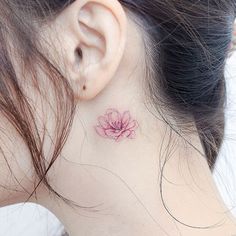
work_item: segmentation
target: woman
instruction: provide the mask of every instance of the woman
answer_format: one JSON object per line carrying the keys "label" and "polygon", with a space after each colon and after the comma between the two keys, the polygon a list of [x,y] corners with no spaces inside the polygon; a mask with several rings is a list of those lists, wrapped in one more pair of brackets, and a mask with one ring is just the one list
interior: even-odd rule
{"label": "woman", "polygon": [[236,235],[236,221],[224,204],[213,181],[212,173],[224,136],[225,81],[224,74],[225,62],[229,52],[236,6],[234,0],[181,0],[92,0],[46,0],[36,1],[0,0],[0,55],[1,157],[0,194],[1,206],[28,201],[40,204],[52,211],[62,222],[70,236],[84,235],[95,236],[113,235],[160,236],[211,236]]}

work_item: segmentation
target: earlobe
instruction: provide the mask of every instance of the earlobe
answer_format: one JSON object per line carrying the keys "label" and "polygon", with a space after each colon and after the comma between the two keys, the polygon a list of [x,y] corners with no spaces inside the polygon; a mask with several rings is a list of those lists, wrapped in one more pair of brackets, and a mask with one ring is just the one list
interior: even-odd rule
{"label": "earlobe", "polygon": [[75,44],[69,46],[69,50],[74,50],[74,55],[79,46],[83,56],[79,60],[74,57],[74,59],[68,62],[73,64],[68,67],[73,69],[73,81],[72,85],[75,93],[75,97],[80,100],[87,100],[93,98],[103,91],[114,76],[122,59],[125,47],[127,34],[127,28],[126,15],[122,6],[117,0],[77,0],[67,9],[65,9],[63,20],[69,21],[67,32],[73,39],[69,40]]}

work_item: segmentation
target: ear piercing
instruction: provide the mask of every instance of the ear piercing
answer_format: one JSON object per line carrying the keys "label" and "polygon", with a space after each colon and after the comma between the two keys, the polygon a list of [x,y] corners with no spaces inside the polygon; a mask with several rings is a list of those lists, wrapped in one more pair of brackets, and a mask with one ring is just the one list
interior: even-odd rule
{"label": "ear piercing", "polygon": [[[83,52],[81,48],[79,46],[77,49],[76,47],[76,52],[80,59],[84,58],[83,57]],[[86,89],[86,85],[83,85],[82,89],[85,91]]]}

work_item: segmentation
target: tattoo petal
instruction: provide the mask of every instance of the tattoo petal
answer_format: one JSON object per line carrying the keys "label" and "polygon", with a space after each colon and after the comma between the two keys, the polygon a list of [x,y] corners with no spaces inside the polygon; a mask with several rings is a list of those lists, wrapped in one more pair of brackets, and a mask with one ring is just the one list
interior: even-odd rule
{"label": "tattoo petal", "polygon": [[106,135],[104,130],[103,127],[99,126],[96,126],[95,129],[98,135],[102,136],[103,137],[107,137],[107,135]]}
{"label": "tattoo petal", "polygon": [[130,139],[134,139],[136,135],[135,132],[136,131],[131,131],[130,135],[128,136]]}
{"label": "tattoo petal", "polygon": [[107,122],[106,118],[102,116],[101,115],[98,119],[99,122],[101,126],[105,129],[109,128],[109,124]]}
{"label": "tattoo petal", "polygon": [[124,127],[128,127],[127,126],[130,120],[130,112],[129,111],[125,111],[122,118],[122,123]]}
{"label": "tattoo petal", "polygon": [[137,126],[137,122],[134,120],[128,124],[126,128],[127,129],[135,129]]}
{"label": "tattoo petal", "polygon": [[125,138],[130,137],[128,136],[132,133],[131,132],[130,130],[126,130],[125,132],[120,135],[120,136],[122,139]]}

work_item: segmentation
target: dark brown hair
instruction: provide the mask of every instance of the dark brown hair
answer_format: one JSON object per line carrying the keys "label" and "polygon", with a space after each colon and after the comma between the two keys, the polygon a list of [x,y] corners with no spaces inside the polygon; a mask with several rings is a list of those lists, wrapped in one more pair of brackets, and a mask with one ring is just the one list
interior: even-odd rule
{"label": "dark brown hair", "polygon": [[[225,65],[231,38],[236,5],[234,0],[130,0],[120,0],[121,4],[141,22],[142,27],[146,34],[145,38],[147,69],[146,87],[148,96],[154,105],[163,116],[167,123],[171,125],[164,113],[172,114],[183,128],[189,129],[189,124],[194,122],[201,140],[209,166],[213,170],[224,136],[224,107],[226,94],[224,73]],[[74,1],[67,0],[42,0],[38,1],[30,0],[0,0],[0,106],[1,112],[18,132],[27,146],[31,154],[34,167],[39,180],[38,186],[42,182],[53,192],[47,179],[47,173],[59,155],[68,136],[73,120],[76,104],[73,97],[73,93],[66,79],[60,73],[58,69],[50,63],[37,46],[37,28],[43,22],[47,22]],[[40,136],[33,108],[26,96],[22,87],[22,80],[15,70],[11,58],[11,49],[17,52],[16,60],[32,77],[32,84],[38,93],[43,96],[47,94],[39,84],[39,79],[35,67],[39,67],[45,72],[52,87],[50,91],[54,96],[56,103],[54,114],[55,123],[54,150],[50,158],[46,158],[43,150],[44,136]],[[50,159],[49,163],[44,160]],[[38,22],[37,27],[34,22]]]}

